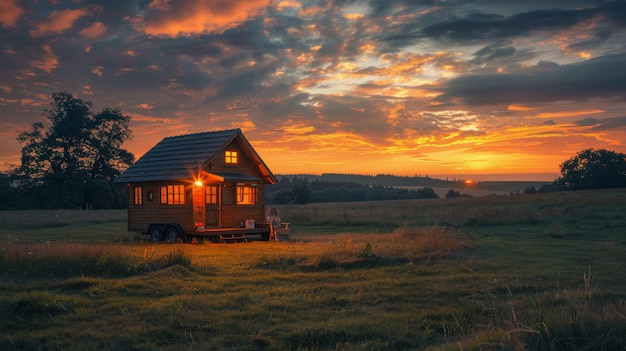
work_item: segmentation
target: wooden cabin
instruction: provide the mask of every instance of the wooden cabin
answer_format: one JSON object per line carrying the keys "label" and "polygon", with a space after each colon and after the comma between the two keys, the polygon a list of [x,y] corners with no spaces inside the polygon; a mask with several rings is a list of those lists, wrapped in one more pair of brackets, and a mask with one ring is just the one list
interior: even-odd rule
{"label": "wooden cabin", "polygon": [[114,181],[128,184],[128,230],[149,234],[154,241],[166,240],[173,242],[180,240],[190,241],[195,237],[207,237],[224,241],[228,238],[235,240],[244,239],[246,235],[257,234],[266,240],[273,234],[265,221],[265,184],[276,184],[275,177],[244,136],[240,129],[232,129],[183,135],[164,138]]}

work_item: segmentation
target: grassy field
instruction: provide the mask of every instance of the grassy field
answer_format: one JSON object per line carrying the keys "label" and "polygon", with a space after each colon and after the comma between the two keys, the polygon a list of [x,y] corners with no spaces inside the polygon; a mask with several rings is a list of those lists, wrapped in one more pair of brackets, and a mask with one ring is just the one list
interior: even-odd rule
{"label": "grassy field", "polygon": [[242,244],[154,244],[125,229],[125,211],[50,211],[0,212],[0,349],[5,350],[500,350],[626,350],[626,189],[607,191],[385,202],[323,204],[279,207],[284,221],[291,222],[290,241],[272,243],[256,241]]}

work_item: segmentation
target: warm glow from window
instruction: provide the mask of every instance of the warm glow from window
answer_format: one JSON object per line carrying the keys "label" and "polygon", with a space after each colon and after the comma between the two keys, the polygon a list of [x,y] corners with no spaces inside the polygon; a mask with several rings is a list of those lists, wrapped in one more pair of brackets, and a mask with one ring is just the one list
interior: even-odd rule
{"label": "warm glow from window", "polygon": [[237,184],[237,205],[245,205],[256,204],[258,197],[258,190],[256,186],[245,185],[243,184]]}
{"label": "warm glow from window", "polygon": [[225,151],[225,163],[228,164],[237,164],[238,160],[238,155],[237,151]]}
{"label": "warm glow from window", "polygon": [[185,204],[185,192],[184,185],[170,185],[166,186],[161,186],[161,204],[176,205],[181,205]]}
{"label": "warm glow from window", "polygon": [[218,195],[219,187],[216,185],[205,186],[205,200],[206,204],[217,204],[218,202]]}
{"label": "warm glow from window", "polygon": [[134,187],[134,205],[142,205],[143,199],[142,191],[142,187],[138,186]]}

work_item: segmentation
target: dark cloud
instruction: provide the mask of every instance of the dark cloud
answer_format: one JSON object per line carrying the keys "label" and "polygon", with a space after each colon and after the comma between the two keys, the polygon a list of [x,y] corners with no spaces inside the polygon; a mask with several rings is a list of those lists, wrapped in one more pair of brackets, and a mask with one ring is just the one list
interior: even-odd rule
{"label": "dark cloud", "polygon": [[600,124],[600,122],[598,119],[594,118],[586,118],[575,122],[576,125],[581,126],[594,126]]}
{"label": "dark cloud", "polygon": [[545,68],[546,64],[518,73],[508,74],[468,75],[453,79],[443,84],[442,89],[444,93],[438,100],[443,101],[450,101],[454,99],[460,99],[465,103],[471,105],[505,104],[588,100],[594,98],[615,98],[621,101],[626,101],[626,54],[615,54],[601,57],[573,64],[559,66],[549,70],[536,68]]}
{"label": "dark cloud", "polygon": [[626,116],[620,116],[622,117],[608,118],[598,121],[598,125],[597,125],[591,129],[593,130],[601,130],[605,131],[609,130],[626,129]]}
{"label": "dark cloud", "polygon": [[488,45],[477,51],[474,53],[475,59],[471,62],[478,64],[483,64],[481,63],[497,60],[504,58],[508,58],[512,56],[516,53],[516,48],[511,46],[500,44],[494,44],[492,45]]}
{"label": "dark cloud", "polygon": [[598,131],[614,130],[624,128],[626,128],[626,116],[619,117],[607,118],[602,119],[592,118],[586,118],[575,122],[576,125],[581,126],[588,127],[592,127],[591,130]]}
{"label": "dark cloud", "polygon": [[555,10],[539,10],[518,14],[508,17],[492,14],[472,14],[462,19],[437,24],[424,28],[421,32],[422,36],[438,40],[471,41],[505,38],[523,35],[535,30],[553,30],[568,27],[593,17],[598,12],[593,9],[567,10],[553,9]]}
{"label": "dark cloud", "polygon": [[617,0],[606,0],[601,3],[600,9],[603,16],[613,23],[623,28],[626,27],[626,2]]}
{"label": "dark cloud", "polygon": [[[529,35],[534,32],[552,32],[570,28],[584,21],[594,19],[597,15],[609,18],[618,25],[622,25],[626,22],[620,14],[626,14],[626,6],[608,1],[596,7],[590,7],[587,2],[585,7],[573,2],[563,2],[559,4],[569,8],[561,8],[541,9],[516,13],[506,16],[502,14],[483,12],[470,12],[464,15],[456,14],[452,9],[472,6],[472,2],[454,2],[450,3],[440,2],[441,10],[417,17],[414,22],[404,23],[389,30],[384,38],[387,48],[401,48],[418,43],[426,39],[430,40],[463,44],[478,43],[489,40],[506,40]],[[580,46],[598,44],[611,36],[611,31],[599,30],[592,39],[581,41]],[[503,4],[497,1],[492,3],[493,7],[512,5],[511,3]],[[532,5],[531,1],[523,4]]]}

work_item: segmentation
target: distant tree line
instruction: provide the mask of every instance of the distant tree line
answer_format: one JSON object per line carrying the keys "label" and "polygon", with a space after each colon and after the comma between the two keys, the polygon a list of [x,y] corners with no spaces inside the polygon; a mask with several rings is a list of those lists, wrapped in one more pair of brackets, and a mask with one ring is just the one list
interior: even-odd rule
{"label": "distant tree line", "polygon": [[440,188],[451,187],[462,187],[465,183],[464,179],[445,179],[432,178],[428,175],[424,176],[408,176],[388,174],[367,175],[363,174],[350,174],[324,173],[320,175],[308,174],[282,174],[283,177],[306,179],[310,182],[316,181],[324,181],[336,183],[354,183],[362,185],[374,186],[401,187],[413,186],[418,187],[436,187]]}
{"label": "distant tree line", "polygon": [[21,152],[21,165],[14,167],[6,173],[0,173],[0,209],[28,209],[77,208],[91,209],[124,208],[127,204],[127,195],[125,186],[113,185],[112,181],[126,168],[134,162],[134,155],[122,148],[122,144],[132,136],[129,126],[130,118],[114,108],[106,108],[96,113],[92,111],[92,103],[78,98],[66,92],[53,93],[49,109],[44,110],[44,115],[48,120],[48,128],[41,122],[34,123],[29,130],[18,135],[17,140],[24,145]]}
{"label": "distant tree line", "polygon": [[317,180],[310,181],[307,177],[302,178],[296,177],[282,176],[277,184],[271,185],[266,187],[267,196],[270,203],[277,204],[300,204],[326,202],[342,202],[365,201],[440,198],[431,187],[427,187],[416,189],[409,189],[389,186],[361,184],[349,181],[339,181]]}

